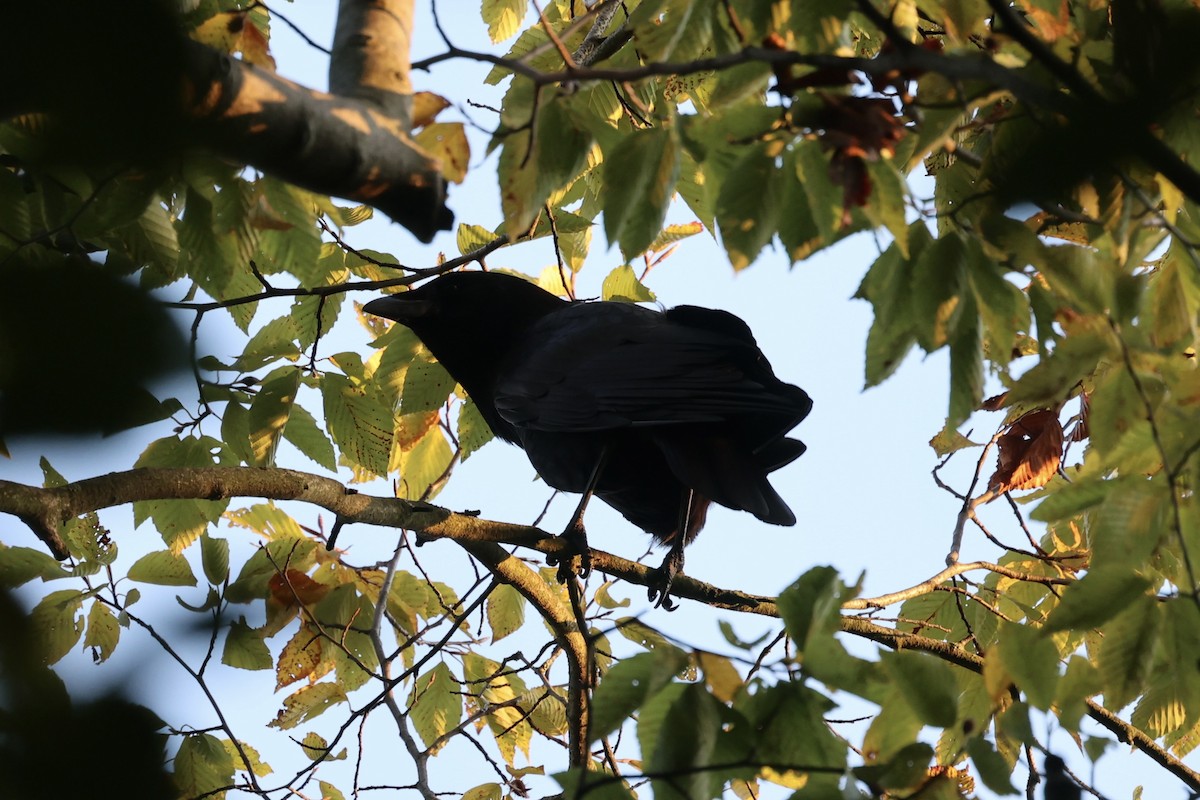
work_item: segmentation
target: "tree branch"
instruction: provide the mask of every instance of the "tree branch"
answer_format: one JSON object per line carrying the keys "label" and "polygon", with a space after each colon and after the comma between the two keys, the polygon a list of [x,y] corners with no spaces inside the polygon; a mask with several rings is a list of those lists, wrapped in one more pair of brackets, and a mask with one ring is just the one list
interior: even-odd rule
{"label": "tree branch", "polygon": [[[588,668],[586,632],[580,630],[573,613],[533,570],[503,548],[502,543],[527,547],[563,557],[571,556],[571,548],[558,537],[532,527],[484,520],[421,502],[359,494],[330,478],[288,469],[235,467],[137,469],[86,479],[55,488],[42,488],[0,480],[0,512],[19,516],[59,558],[67,554],[57,529],[68,520],[85,513],[142,500],[183,499],[224,499],[241,496],[309,502],[332,511],[344,524],[360,523],[417,530],[423,541],[450,537],[488,567],[498,579],[508,582],[541,611],[569,659],[571,694],[568,699],[572,760],[587,758],[587,692],[592,683]],[[864,618],[843,616],[840,621],[841,630],[891,648],[922,650],[973,672],[982,672],[984,659],[954,643],[889,629]],[[1088,699],[1088,715],[1125,742],[1129,742],[1196,791],[1200,791],[1200,774],[1187,767],[1141,730]],[[697,600],[712,606],[779,618],[776,599],[715,587],[680,574],[671,590],[675,596]],[[593,568],[636,584],[649,585],[652,569],[596,549],[592,552]],[[972,565],[962,565],[943,571],[943,575]]]}

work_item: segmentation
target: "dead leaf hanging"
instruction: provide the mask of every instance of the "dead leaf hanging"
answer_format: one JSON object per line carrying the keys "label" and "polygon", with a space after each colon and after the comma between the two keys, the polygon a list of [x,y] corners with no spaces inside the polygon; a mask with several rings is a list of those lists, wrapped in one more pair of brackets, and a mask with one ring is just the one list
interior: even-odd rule
{"label": "dead leaf hanging", "polygon": [[1009,491],[1038,488],[1046,484],[1057,471],[1061,461],[1064,434],[1056,413],[1045,410],[1035,410],[1024,415],[1012,423],[998,439],[998,467],[989,482],[989,489],[997,494]]}

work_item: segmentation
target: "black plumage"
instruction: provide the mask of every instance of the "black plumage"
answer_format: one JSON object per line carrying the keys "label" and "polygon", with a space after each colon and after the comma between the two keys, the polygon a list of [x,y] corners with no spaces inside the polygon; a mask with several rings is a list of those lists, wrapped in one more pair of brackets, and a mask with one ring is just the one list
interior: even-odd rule
{"label": "black plumage", "polygon": [[743,320],[724,311],[682,306],[661,312],[626,302],[567,302],[520,278],[497,273],[475,272],[447,274],[417,289],[373,300],[363,310],[407,325],[464,388],[496,435],[523,448],[543,480],[557,489],[585,494],[568,530],[588,562],[580,517],[591,492],[670,548],[657,589],[665,600],[671,579],[682,564],[682,551],[703,525],[709,502],[749,512],[770,524],[793,525],[796,517],[767,480],[767,475],[802,455],[805,444],[784,436],[809,413],[811,402],[804,390],[777,379]]}

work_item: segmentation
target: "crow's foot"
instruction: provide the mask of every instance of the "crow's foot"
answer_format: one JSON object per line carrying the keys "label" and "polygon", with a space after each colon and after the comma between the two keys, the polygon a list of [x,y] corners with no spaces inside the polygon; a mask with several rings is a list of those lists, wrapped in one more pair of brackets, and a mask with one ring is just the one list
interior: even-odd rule
{"label": "crow's foot", "polygon": [[548,565],[553,566],[558,565],[557,579],[561,583],[565,583],[577,575],[582,578],[586,578],[590,575],[592,567],[592,561],[585,528],[580,520],[576,519],[571,522],[560,536],[567,546],[568,552],[562,555],[550,555],[547,559]]}
{"label": "crow's foot", "polygon": [[670,599],[670,589],[676,576],[681,572],[684,561],[682,548],[677,549],[673,546],[660,566],[653,572],[648,587],[648,598],[657,607],[661,607],[668,611],[674,611],[678,606]]}

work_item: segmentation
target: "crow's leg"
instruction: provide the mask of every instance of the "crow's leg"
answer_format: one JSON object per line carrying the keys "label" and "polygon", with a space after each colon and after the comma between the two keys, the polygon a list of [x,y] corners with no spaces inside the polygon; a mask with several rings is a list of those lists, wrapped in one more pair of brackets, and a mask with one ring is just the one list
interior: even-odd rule
{"label": "crow's leg", "polygon": [[607,445],[602,450],[589,478],[576,509],[561,536],[569,546],[570,550],[579,557],[578,568],[573,564],[574,556],[551,556],[546,560],[551,567],[557,563],[559,567],[557,577],[560,583],[564,583],[576,574],[585,578],[590,574],[592,566],[586,531],[583,522],[583,516],[589,501],[593,495],[608,458],[609,451]]}
{"label": "crow's leg", "polygon": [[653,603],[657,598],[656,606],[664,608],[669,611],[673,610],[678,606],[670,599],[669,592],[673,581],[682,569],[685,560],[684,551],[695,499],[695,491],[688,489],[682,502],[679,526],[664,560],[653,576],[649,585],[648,596]]}

